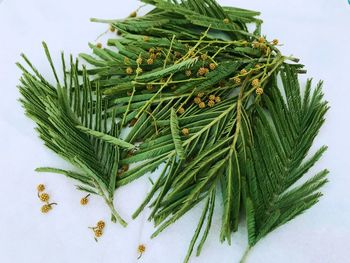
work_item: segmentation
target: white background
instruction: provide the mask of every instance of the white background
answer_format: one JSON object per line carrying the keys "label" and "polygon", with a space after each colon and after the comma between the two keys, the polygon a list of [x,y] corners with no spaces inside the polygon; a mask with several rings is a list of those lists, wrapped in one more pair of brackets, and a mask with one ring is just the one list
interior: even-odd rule
{"label": "white background", "polygon": [[[89,52],[87,44],[107,29],[104,25],[89,23],[89,17],[112,18],[124,18],[140,4],[135,0],[98,0],[62,0],[58,1],[40,0],[5,0],[0,5],[0,168],[0,262],[7,263],[35,262],[60,263],[84,262],[121,263],[137,262],[137,247],[140,242],[146,244],[147,251],[138,262],[152,263],[171,262],[182,262],[200,212],[200,207],[194,210],[153,240],[148,239],[154,228],[146,219],[148,210],[133,222],[129,217],[149,190],[149,183],[145,177],[117,191],[116,198],[116,208],[130,224],[126,229],[110,223],[108,210],[98,197],[91,198],[88,207],[80,207],[79,201],[83,194],[75,189],[74,182],[61,176],[35,173],[34,169],[39,166],[65,167],[64,163],[42,145],[33,129],[33,123],[26,118],[17,100],[19,96],[16,86],[21,73],[14,65],[23,51],[41,71],[43,75],[52,77],[41,48],[41,41],[46,40],[57,62],[60,49],[75,55],[82,51]],[[277,38],[285,45],[281,48],[285,54],[292,54],[302,59],[308,70],[307,76],[325,80],[324,91],[332,107],[327,117],[327,121],[315,143],[315,149],[322,144],[329,144],[329,150],[312,172],[328,167],[330,171],[330,183],[323,188],[324,196],[321,202],[301,216],[271,234],[259,243],[252,252],[248,262],[324,263],[350,262],[350,200],[349,134],[350,58],[350,7],[346,0],[300,0],[288,1],[266,0],[237,1],[221,0],[222,4],[238,6],[262,11],[264,21],[263,32],[270,39]],[[220,208],[213,221],[213,227],[200,258],[192,258],[191,262],[237,262],[247,244],[244,227],[234,236],[232,246],[219,243]],[[42,215],[39,211],[41,205],[36,196],[37,183],[44,183],[53,199],[60,204],[47,215]],[[108,222],[104,236],[96,244],[88,227],[101,218]]]}

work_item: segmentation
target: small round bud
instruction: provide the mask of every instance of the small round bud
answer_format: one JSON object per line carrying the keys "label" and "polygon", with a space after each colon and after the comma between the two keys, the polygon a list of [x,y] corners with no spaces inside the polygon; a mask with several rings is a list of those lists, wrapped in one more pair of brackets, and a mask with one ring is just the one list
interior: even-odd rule
{"label": "small round bud", "polygon": [[256,94],[259,96],[261,96],[264,92],[263,88],[260,87],[256,89]]}
{"label": "small round bud", "polygon": [[96,227],[97,225],[97,228],[101,230],[104,229],[105,225],[105,222],[101,220],[99,222],[98,220]]}
{"label": "small round bud", "polygon": [[138,246],[138,253],[142,254],[143,253],[144,253],[146,249],[145,245],[142,244]]}
{"label": "small round bud", "polygon": [[265,41],[266,41],[264,37],[262,37],[262,36],[258,38],[258,42],[261,43],[265,43]]}
{"label": "small round bud", "polygon": [[102,44],[101,43],[97,43],[96,46],[98,48],[102,48]]}
{"label": "small round bud", "polygon": [[229,24],[230,22],[231,21],[227,18],[226,18],[223,20],[224,24]]}
{"label": "small round bud", "polygon": [[246,69],[242,69],[240,72],[241,75],[246,75],[247,74],[247,70]]}
{"label": "small round bud", "polygon": [[189,129],[188,128],[184,128],[182,129],[182,133],[184,136],[188,136],[189,134]]}
{"label": "small round bud", "polygon": [[182,107],[178,109],[178,113],[181,114],[183,114],[185,111],[186,110]]}
{"label": "small round bud", "polygon": [[45,188],[44,184],[39,184],[37,187],[37,191],[39,192],[43,192],[45,189]]}
{"label": "small round bud", "polygon": [[52,209],[51,205],[47,204],[43,205],[41,208],[41,212],[43,213],[47,213]]}
{"label": "small round bud", "polygon": [[216,104],[217,103],[220,103],[221,101],[221,99],[218,95],[215,99]]}
{"label": "small round bud", "polygon": [[278,39],[274,39],[272,42],[273,45],[278,45],[279,44],[279,40]]}
{"label": "small round bud", "polygon": [[197,75],[200,76],[204,76],[209,72],[208,68],[202,67],[198,70]]}
{"label": "small round bud", "polygon": [[147,36],[144,36],[143,38],[144,42],[147,42],[151,39]]}
{"label": "small round bud", "polygon": [[215,106],[215,101],[213,100],[209,100],[208,102],[208,106],[211,107]]}
{"label": "small round bud", "polygon": [[109,29],[110,32],[115,32],[115,29],[112,24],[111,26],[110,24]]}
{"label": "small round bud", "polygon": [[260,83],[259,79],[254,79],[252,82],[252,86],[254,87],[258,87]]}
{"label": "small round bud", "polygon": [[198,104],[202,102],[200,97],[195,97],[194,99],[194,103],[197,104]]}
{"label": "small round bud", "polygon": [[233,78],[233,80],[235,83],[236,84],[240,84],[241,83],[241,79],[240,78],[236,76],[236,77]]}
{"label": "small round bud", "polygon": [[205,94],[202,92],[201,92],[197,94],[197,97],[202,98]]}
{"label": "small round bud", "polygon": [[103,231],[100,229],[95,229],[94,232],[96,238],[97,236],[97,238],[102,236],[103,235]]}
{"label": "small round bud", "polygon": [[204,109],[206,106],[207,105],[203,102],[202,102],[198,104],[199,108]]}
{"label": "small round bud", "polygon": [[215,95],[210,95],[209,98],[209,100],[215,100]]}
{"label": "small round bud", "polygon": [[125,64],[129,64],[130,62],[129,58],[128,57],[124,57],[124,62]]}
{"label": "small round bud", "polygon": [[136,72],[138,75],[142,73],[143,72],[142,68],[138,67],[136,70]]}
{"label": "small round bud", "polygon": [[148,60],[147,58],[147,63],[148,65],[152,65],[154,62],[155,61],[151,58],[149,58]]}
{"label": "small round bud", "polygon": [[80,204],[84,206],[88,204],[89,201],[87,197],[85,197],[80,200]]}
{"label": "small round bud", "polygon": [[140,65],[141,63],[142,65],[143,59],[140,57],[136,59],[136,63]]}
{"label": "small round bud", "polygon": [[208,55],[206,54],[202,54],[201,57],[201,59],[205,61],[206,60],[208,59]]}
{"label": "small round bud", "polygon": [[216,64],[214,63],[210,63],[209,66],[210,70],[215,70],[216,68]]}
{"label": "small round bud", "polygon": [[186,70],[185,74],[188,78],[189,77],[192,75],[192,71],[190,70]]}
{"label": "small round bud", "polygon": [[117,31],[117,35],[120,36],[122,35],[122,31],[118,30]]}
{"label": "small round bud", "polygon": [[136,17],[137,16],[137,12],[136,11],[132,12],[129,16],[130,17]]}
{"label": "small round bud", "polygon": [[130,75],[133,73],[133,69],[130,67],[129,66],[126,70],[126,72],[129,76]]}
{"label": "small round bud", "polygon": [[155,51],[155,49],[153,48],[149,48],[149,53],[154,53]]}
{"label": "small round bud", "polygon": [[39,195],[39,199],[44,202],[47,202],[50,198],[50,197],[47,193],[43,193]]}

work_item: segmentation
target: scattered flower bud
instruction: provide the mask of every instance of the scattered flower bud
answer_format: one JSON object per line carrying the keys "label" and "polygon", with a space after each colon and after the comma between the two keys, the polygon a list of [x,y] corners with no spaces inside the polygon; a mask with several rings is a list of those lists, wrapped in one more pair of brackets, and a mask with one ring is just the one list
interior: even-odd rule
{"label": "scattered flower bud", "polygon": [[220,103],[221,101],[221,99],[218,95],[215,99],[216,104],[217,103]]}
{"label": "scattered flower bud", "polygon": [[113,25],[109,25],[111,26],[109,28],[110,32],[115,32],[115,27],[114,29]]}
{"label": "scattered flower bud", "polygon": [[52,203],[50,204],[46,204],[41,207],[41,212],[43,213],[47,213],[52,209],[52,205],[58,205],[56,203]]}
{"label": "scattered flower bud", "polygon": [[101,237],[103,235],[103,231],[100,229],[94,229],[94,233],[96,238]]}
{"label": "scattered flower bud", "polygon": [[130,75],[133,73],[133,69],[130,67],[129,66],[126,70],[126,72],[129,76]]}
{"label": "scattered flower bud", "polygon": [[138,259],[141,258],[142,254],[144,253],[146,249],[145,245],[142,244],[138,246],[138,252],[140,255],[139,254]]}
{"label": "scattered flower bud", "polygon": [[197,104],[198,104],[202,102],[200,97],[195,97],[194,99],[194,103]]}
{"label": "scattered flower bud", "polygon": [[97,228],[101,230],[104,229],[105,225],[105,222],[101,220],[99,222],[98,220],[96,227],[97,225]]}
{"label": "scattered flower bud", "polygon": [[122,35],[122,31],[118,30],[117,31],[117,35],[120,36]]}
{"label": "scattered flower bud", "polygon": [[236,77],[233,78],[233,80],[235,83],[236,84],[240,84],[241,83],[241,79],[240,78],[236,76]]}
{"label": "scattered flower bud", "polygon": [[210,63],[209,66],[210,70],[215,70],[216,68],[216,64],[214,63]]}
{"label": "scattered flower bud", "polygon": [[152,65],[154,62],[155,61],[151,58],[150,57],[147,61],[148,66],[149,65]]}
{"label": "scattered flower bud", "polygon": [[47,202],[50,198],[50,197],[47,193],[43,193],[39,195],[39,199],[44,202]]}
{"label": "scattered flower bud", "polygon": [[209,100],[208,102],[208,106],[211,107],[215,106],[215,101],[213,100]]}
{"label": "scattered flower bud", "polygon": [[274,39],[272,42],[273,45],[278,45],[279,44],[279,40],[278,39]]}
{"label": "scattered flower bud", "polygon": [[264,93],[264,92],[263,88],[260,87],[256,89],[256,94],[260,96]]}
{"label": "scattered flower bud", "polygon": [[223,20],[224,24],[229,24],[230,22],[231,21],[227,18],[226,18]]}
{"label": "scattered flower bud", "polygon": [[201,59],[205,61],[206,59],[207,61],[208,55],[206,54],[202,54],[201,57]]}
{"label": "scattered flower bud", "polygon": [[252,82],[252,86],[255,87],[259,86],[260,83],[259,79],[254,79]]}
{"label": "scattered flower bud", "polygon": [[136,63],[140,65],[141,63],[142,65],[143,60],[140,56],[138,59],[137,57]]}
{"label": "scattered flower bud", "polygon": [[190,70],[186,70],[185,74],[188,78],[189,77],[192,75],[192,71]]}
{"label": "scattered flower bud", "polygon": [[102,48],[102,44],[101,43],[97,43],[96,46],[98,48]]}
{"label": "scattered flower bud", "polygon": [[203,102],[202,102],[198,104],[199,108],[204,109],[206,106],[207,105]]}
{"label": "scattered flower bud", "polygon": [[39,192],[43,192],[45,189],[45,188],[44,184],[39,184],[37,187],[37,191]]}
{"label": "scattered flower bud", "polygon": [[130,62],[129,58],[127,56],[126,58],[125,56],[124,61],[125,64],[129,64]]}
{"label": "scattered flower bud", "polygon": [[182,107],[178,109],[178,113],[181,114],[183,114],[185,111],[186,110]]}
{"label": "scattered flower bud", "polygon": [[136,72],[138,75],[142,73],[143,72],[142,68],[138,67],[136,70]]}
{"label": "scattered flower bud", "polygon": [[242,69],[240,72],[241,75],[246,75],[247,74],[247,70],[246,69]]}
{"label": "scattered flower bud", "polygon": [[136,17],[137,16],[137,12],[136,11],[132,12],[129,16],[130,17]]}
{"label": "scattered flower bud", "polygon": [[143,38],[144,42],[147,42],[151,39],[147,36],[144,36]]}
{"label": "scattered flower bud", "polygon": [[189,134],[189,129],[188,128],[184,128],[182,129],[182,133],[184,136],[188,136]]}
{"label": "scattered flower bud", "polygon": [[210,95],[209,98],[209,100],[215,100],[215,95]]}
{"label": "scattered flower bud", "polygon": [[205,94],[202,92],[201,92],[197,94],[197,97],[202,98]]}
{"label": "scattered flower bud", "polygon": [[258,41],[261,43],[265,43],[265,41],[266,41],[264,37],[262,37],[262,36],[258,38]]}
{"label": "scattered flower bud", "polygon": [[208,68],[202,67],[198,70],[198,76],[204,76],[209,72]]}
{"label": "scattered flower bud", "polygon": [[140,253],[144,253],[146,249],[145,247],[146,246],[142,244],[138,246],[138,252]]}
{"label": "scattered flower bud", "polygon": [[48,213],[52,208],[50,205],[46,204],[41,207],[41,212],[44,213]]}
{"label": "scattered flower bud", "polygon": [[80,204],[84,206],[88,204],[89,200],[88,198],[90,195],[89,193],[88,195],[82,198],[81,197]]}

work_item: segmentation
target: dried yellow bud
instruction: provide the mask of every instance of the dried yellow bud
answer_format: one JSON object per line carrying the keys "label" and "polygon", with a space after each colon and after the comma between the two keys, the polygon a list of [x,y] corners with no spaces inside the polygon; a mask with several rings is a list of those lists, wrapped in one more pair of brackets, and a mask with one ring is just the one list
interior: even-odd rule
{"label": "dried yellow bud", "polygon": [[182,133],[184,136],[188,136],[189,134],[189,129],[188,128],[184,128],[182,129]]}

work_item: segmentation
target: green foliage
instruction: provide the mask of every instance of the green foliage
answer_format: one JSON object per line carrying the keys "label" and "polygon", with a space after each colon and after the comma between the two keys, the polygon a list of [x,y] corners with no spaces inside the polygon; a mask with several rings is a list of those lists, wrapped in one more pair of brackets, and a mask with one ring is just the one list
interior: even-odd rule
{"label": "green foliage", "polygon": [[[121,130],[112,118],[112,124],[108,125],[109,118],[106,109],[106,105],[103,101],[99,89],[93,94],[90,81],[84,69],[82,82],[77,74],[78,60],[74,63],[71,56],[70,63],[71,70],[67,72],[63,53],[62,58],[64,77],[64,86],[60,83],[46,44],[43,43],[44,49],[53,71],[57,87],[52,86],[39,74],[23,54],[23,58],[34,72],[34,76],[20,64],[17,65],[24,71],[19,87],[22,95],[21,102],[28,116],[36,122],[39,135],[44,141],[46,146],[72,164],[80,171],[79,173],[51,168],[38,168],[37,172],[49,172],[60,173],[80,181],[83,187],[101,195],[108,203],[112,203],[117,177],[118,166],[120,155],[119,146],[129,148],[134,146],[117,138]],[[122,225],[126,225],[123,219],[113,209],[113,220],[117,219]],[[101,137],[101,133],[107,134]]]}
{"label": "green foliage", "polygon": [[[92,19],[97,22],[107,23],[121,34],[121,38],[111,38],[103,48],[99,45],[89,44],[93,54],[79,54],[91,67],[81,67],[71,56],[68,70],[62,54],[63,80],[61,84],[45,43],[44,48],[56,81],[55,85],[50,84],[33,66],[27,58],[23,56],[32,73],[18,63],[23,73],[20,86],[21,100],[27,115],[35,121],[39,135],[48,147],[75,166],[78,172],[46,167],[38,168],[38,172],[58,173],[77,180],[81,183],[78,189],[102,196],[112,211],[113,219],[126,224],[113,207],[114,190],[164,166],[145,199],[133,215],[135,219],[147,205],[152,209],[149,218],[157,228],[151,237],[155,237],[193,208],[201,203],[203,209],[185,258],[187,263],[197,245],[196,256],[200,254],[211,228],[214,209],[222,213],[220,241],[231,243],[232,233],[237,231],[242,214],[246,215],[249,246],[244,256],[260,239],[314,205],[321,196],[319,189],[327,182],[325,169],[299,186],[295,185],[321,157],[327,147],[322,147],[309,158],[308,153],[329,109],[321,91],[322,82],[313,91],[309,80],[302,94],[297,75],[303,71],[303,66],[295,63],[297,59],[283,56],[275,44],[261,37],[261,20],[257,18],[258,12],[232,7],[222,7],[213,0],[142,0],[155,7],[144,16],[112,20]],[[126,136],[121,139],[120,131],[129,127]],[[257,25],[252,33],[247,29],[250,23]],[[215,209],[216,198],[220,198],[220,206]],[[277,84],[280,77],[282,85]]]}
{"label": "green foliage", "polygon": [[305,159],[313,141],[324,121],[324,116],[328,109],[327,102],[324,101],[320,83],[315,90],[311,92],[311,79],[307,84],[304,96],[301,95],[297,75],[294,70],[286,66],[281,73],[283,84],[283,91],[278,90],[276,82],[271,83],[270,96],[264,98],[265,108],[257,107],[257,112],[254,122],[254,143],[250,148],[248,152],[247,164],[248,168],[245,172],[246,182],[246,200],[247,219],[250,247],[270,232],[297,216],[316,203],[321,195],[318,191],[327,181],[326,176],[328,171],[324,170],[301,185],[291,188],[296,182],[304,176],[307,172],[320,158],[327,147],[323,147],[308,159]]}

